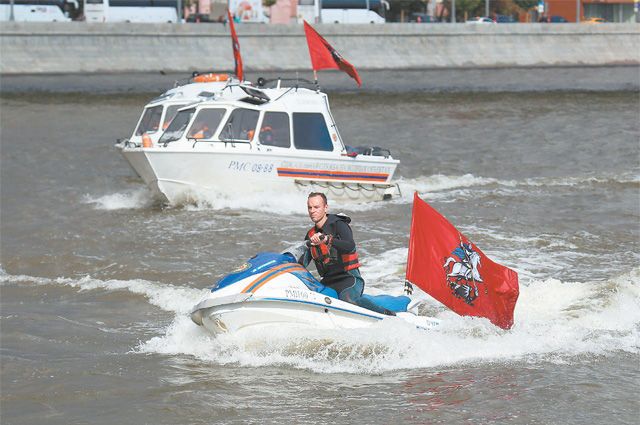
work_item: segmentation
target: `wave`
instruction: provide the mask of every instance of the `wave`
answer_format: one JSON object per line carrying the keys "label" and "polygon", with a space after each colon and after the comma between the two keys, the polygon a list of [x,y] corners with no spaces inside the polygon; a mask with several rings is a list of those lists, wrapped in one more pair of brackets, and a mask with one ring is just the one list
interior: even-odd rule
{"label": "wave", "polygon": [[523,190],[532,187],[591,187],[597,185],[620,185],[635,188],[640,187],[640,176],[636,173],[625,173],[621,174],[606,174],[599,176],[571,176],[530,178],[519,180],[508,180],[476,176],[469,174],[458,176],[437,175],[425,176],[409,179],[397,179],[403,195],[400,202],[411,202],[414,192],[433,198],[440,198],[437,193],[442,192],[453,194],[466,194],[463,190],[475,187],[505,188],[511,191]]}
{"label": "wave", "polygon": [[100,210],[136,209],[142,209],[151,207],[155,201],[151,192],[146,188],[142,187],[133,190],[129,190],[121,193],[116,193],[95,197],[88,194],[85,195],[82,200],[83,203],[93,205],[95,209]]}
{"label": "wave", "polygon": [[[136,279],[128,281],[95,279],[88,276],[80,279],[64,278],[51,279],[26,276],[12,276],[0,270],[0,282],[4,285],[61,285],[76,288],[80,291],[100,290],[125,291],[144,296],[150,303],[173,315],[173,319],[164,332],[133,347],[133,353],[149,353],[192,356],[206,362],[237,365],[246,367],[281,366],[310,370],[319,373],[357,373],[376,374],[399,369],[440,367],[461,364],[520,361],[531,362],[570,362],[576,357],[613,354],[621,352],[639,353],[640,299],[640,267],[618,276],[602,281],[578,282],[564,282],[557,279],[535,279],[521,282],[520,298],[515,313],[515,325],[509,332],[497,328],[484,319],[457,316],[425,294],[417,290],[417,296],[423,300],[420,312],[442,319],[442,324],[434,330],[423,331],[397,320],[383,321],[370,328],[353,330],[263,329],[214,337],[191,322],[188,313],[207,291]],[[400,288],[398,277],[403,249],[388,252],[388,262],[371,261],[364,267],[369,279],[371,292]]]}
{"label": "wave", "polygon": [[203,290],[148,281],[142,279],[126,280],[103,280],[86,276],[78,279],[61,277],[56,278],[36,277],[24,275],[14,275],[8,274],[0,267],[0,286],[15,285],[32,285],[43,286],[47,285],[72,287],[82,291],[100,290],[113,291],[125,291],[135,294],[144,296],[150,304],[172,313],[183,314],[190,312],[195,300],[203,296],[208,290]]}
{"label": "wave", "polygon": [[191,200],[175,207],[183,207],[190,211],[217,210],[236,210],[241,209],[272,213],[276,210],[278,214],[296,215],[294,214],[306,214],[306,203],[307,193],[302,191],[280,192],[268,190],[243,194],[237,194],[219,193],[215,191],[201,191],[192,195]]}
{"label": "wave", "polygon": [[570,177],[572,176],[549,178],[551,177],[525,179],[522,184],[528,186],[572,186],[570,187],[578,186],[609,185],[619,185],[633,187],[640,187],[640,175],[636,174],[627,173],[623,174],[608,174],[600,176],[580,176]]}
{"label": "wave", "polygon": [[177,355],[191,355],[205,362],[240,365],[245,367],[284,366],[309,370],[319,373],[359,373],[374,374],[401,369],[439,367],[480,362],[571,362],[572,357],[590,355],[606,355],[619,352],[638,353],[638,325],[640,321],[640,269],[629,273],[604,282],[581,283],[552,280],[531,282],[521,287],[521,294],[515,316],[516,324],[510,331],[503,331],[490,324],[487,320],[458,316],[435,304],[427,307],[443,322],[438,328],[428,331],[419,330],[399,321],[384,321],[368,329],[347,330],[263,329],[235,334],[226,334],[215,338],[193,325],[187,317],[177,317],[164,333],[137,346],[137,352]]}
{"label": "wave", "polygon": [[[471,189],[481,187],[491,188],[494,195],[500,190],[512,195],[516,192],[531,187],[574,187],[600,185],[617,185],[640,187],[640,175],[631,173],[616,175],[531,178],[520,180],[507,180],[477,176],[471,174],[457,175],[446,175],[438,174],[413,178],[399,178],[396,182],[402,195],[391,201],[362,202],[329,199],[333,207],[350,211],[362,211],[383,208],[389,203],[404,204],[412,202],[414,192],[418,192],[422,198],[444,202],[453,202],[457,200],[475,197],[479,194]],[[243,209],[264,212],[278,211],[279,214],[293,215],[306,213],[305,203],[308,191],[296,190],[289,192],[266,191],[231,195],[227,193],[208,190],[194,193],[186,200],[169,208],[183,208],[188,211],[233,210]],[[81,202],[92,205],[99,210],[136,209],[149,208],[157,203],[147,188],[141,187],[133,190],[99,196],[85,195]]]}

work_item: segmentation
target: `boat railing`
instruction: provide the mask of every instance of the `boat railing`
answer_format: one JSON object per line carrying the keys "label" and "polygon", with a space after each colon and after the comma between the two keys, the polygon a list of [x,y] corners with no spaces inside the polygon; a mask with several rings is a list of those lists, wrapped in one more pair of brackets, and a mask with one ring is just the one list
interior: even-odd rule
{"label": "boat railing", "polygon": [[141,143],[137,143],[132,141],[128,138],[120,138],[116,140],[116,142],[115,146],[119,148],[136,148],[141,146]]}
{"label": "boat railing", "polygon": [[[295,184],[300,187],[315,189],[313,188],[320,188],[324,190],[328,190],[335,189],[353,192],[370,192],[387,191],[393,187],[397,192],[397,197],[402,197],[402,192],[399,183],[353,183],[330,181],[300,180],[296,178]],[[395,196],[390,193],[383,193],[383,200],[390,199]]]}
{"label": "boat railing", "polygon": [[250,149],[254,148],[250,140],[236,139],[230,139],[214,140],[216,139],[204,140],[204,139],[188,137],[187,140],[193,142],[192,148],[196,148],[195,147],[197,143],[224,143],[226,148],[229,143],[234,148],[236,143],[249,145]]}
{"label": "boat railing", "polygon": [[388,158],[392,155],[389,149],[376,146],[363,146],[351,147],[353,146],[345,146],[346,154],[344,155],[351,157],[355,157],[359,155],[370,156],[381,156],[385,158]]}
{"label": "boat railing", "polygon": [[295,83],[294,87],[298,88],[302,86],[306,86],[308,88],[317,89],[317,85],[316,83],[306,79],[296,78],[284,78],[266,79],[260,76],[257,80],[257,86],[260,88],[270,88],[279,87],[281,83],[286,82],[291,82]]}

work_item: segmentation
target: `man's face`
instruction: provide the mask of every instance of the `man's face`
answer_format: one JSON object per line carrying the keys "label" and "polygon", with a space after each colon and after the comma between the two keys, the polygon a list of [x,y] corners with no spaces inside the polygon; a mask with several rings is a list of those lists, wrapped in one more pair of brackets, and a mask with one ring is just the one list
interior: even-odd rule
{"label": "man's face", "polygon": [[323,197],[319,196],[315,196],[308,199],[307,204],[309,216],[314,223],[317,223],[323,219],[326,215],[328,211],[328,205],[324,203]]}

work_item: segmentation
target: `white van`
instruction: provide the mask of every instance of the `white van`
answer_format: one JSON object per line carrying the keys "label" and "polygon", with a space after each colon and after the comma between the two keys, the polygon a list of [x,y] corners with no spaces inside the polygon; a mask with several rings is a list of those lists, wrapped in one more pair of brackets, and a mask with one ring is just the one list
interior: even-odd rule
{"label": "white van", "polygon": [[17,22],[67,22],[72,20],[64,14],[63,8],[65,2],[62,0],[35,0],[31,1],[19,0],[15,0],[12,7],[10,0],[0,0],[0,21],[10,21],[13,8],[13,20]]}
{"label": "white van", "polygon": [[[322,6],[321,19],[322,23],[364,24],[367,23],[379,24],[387,22],[383,16],[390,4],[384,0],[371,0],[366,2],[354,0],[322,0]],[[300,24],[304,20],[312,24],[320,22],[320,0],[298,0],[298,21]]]}
{"label": "white van", "polygon": [[329,23],[356,24],[364,23],[381,24],[386,22],[385,19],[372,10],[362,9],[322,9],[322,23]]}
{"label": "white van", "polygon": [[120,22],[143,23],[174,23],[178,22],[178,9],[179,2],[176,0],[84,0],[84,13],[86,22]]}

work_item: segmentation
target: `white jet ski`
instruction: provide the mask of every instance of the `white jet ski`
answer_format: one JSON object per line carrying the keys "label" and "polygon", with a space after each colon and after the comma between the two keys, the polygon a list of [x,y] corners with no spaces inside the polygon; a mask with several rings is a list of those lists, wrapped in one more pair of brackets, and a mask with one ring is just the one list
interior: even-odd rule
{"label": "white jet ski", "polygon": [[440,323],[437,319],[416,315],[417,300],[413,300],[408,296],[364,295],[375,303],[395,313],[396,316],[385,315],[339,300],[336,291],[322,284],[305,268],[299,264],[298,260],[308,247],[304,244],[292,248],[282,253],[262,253],[257,255],[230,274],[222,278],[205,298],[195,306],[191,314],[191,319],[198,325],[203,326],[214,334],[239,331],[250,328],[281,326],[302,327],[320,329],[347,329],[368,327],[383,320],[403,320],[420,328],[429,329]]}

